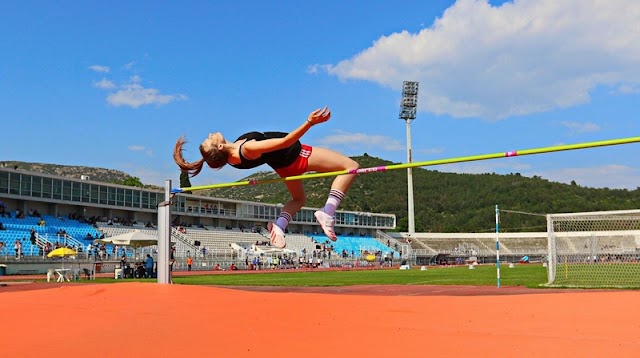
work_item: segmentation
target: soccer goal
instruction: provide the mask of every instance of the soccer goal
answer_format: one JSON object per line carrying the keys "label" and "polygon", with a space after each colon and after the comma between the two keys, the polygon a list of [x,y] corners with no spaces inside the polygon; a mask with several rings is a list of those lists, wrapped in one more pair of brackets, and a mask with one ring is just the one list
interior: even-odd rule
{"label": "soccer goal", "polygon": [[618,288],[627,288],[640,287],[640,210],[551,214],[547,214],[548,254],[547,270],[549,286],[571,287]]}

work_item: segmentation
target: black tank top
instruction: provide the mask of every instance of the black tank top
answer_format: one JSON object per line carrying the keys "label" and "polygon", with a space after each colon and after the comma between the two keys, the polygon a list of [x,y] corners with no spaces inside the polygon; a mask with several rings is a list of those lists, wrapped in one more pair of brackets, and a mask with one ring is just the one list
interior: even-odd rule
{"label": "black tank top", "polygon": [[[238,169],[250,169],[265,164],[269,165],[272,169],[277,169],[286,167],[293,163],[298,157],[302,147],[300,141],[297,141],[289,147],[271,152],[264,153],[258,158],[253,160],[245,158],[242,154],[241,148],[244,143],[240,146],[239,151],[241,162],[232,166]],[[250,132],[242,135],[236,139],[236,141],[244,139],[247,141],[254,140],[258,141],[275,138],[284,138],[289,133],[279,132]]]}

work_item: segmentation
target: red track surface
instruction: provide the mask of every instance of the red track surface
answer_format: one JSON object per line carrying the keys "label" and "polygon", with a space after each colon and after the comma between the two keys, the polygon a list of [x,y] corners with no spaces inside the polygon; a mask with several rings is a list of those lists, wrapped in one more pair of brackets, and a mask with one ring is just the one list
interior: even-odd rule
{"label": "red track surface", "polygon": [[492,356],[545,357],[637,357],[640,350],[640,291],[585,291],[533,290],[516,287],[416,286],[362,286],[319,288],[263,288],[246,287],[230,288],[126,282],[109,284],[75,283],[43,283],[11,284],[3,277],[5,287],[0,287],[0,315],[4,323],[0,336],[0,354],[4,357],[111,357],[115,356],[284,357],[335,357],[388,356],[421,357],[436,355],[486,357]]}

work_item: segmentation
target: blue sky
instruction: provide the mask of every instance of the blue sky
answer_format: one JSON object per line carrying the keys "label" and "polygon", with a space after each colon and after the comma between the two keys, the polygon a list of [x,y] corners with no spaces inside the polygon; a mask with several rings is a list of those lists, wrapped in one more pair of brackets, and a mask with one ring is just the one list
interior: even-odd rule
{"label": "blue sky", "polygon": [[[140,178],[144,183],[161,185],[166,178],[178,182],[179,172],[172,159],[173,144],[181,134],[189,139],[185,159],[194,160],[199,157],[197,146],[209,132],[220,131],[229,139],[251,130],[293,130],[313,109],[326,105],[332,109],[332,120],[310,130],[302,141],[317,146],[327,146],[351,156],[367,154],[400,163],[406,163],[406,124],[398,118],[402,81],[420,81],[418,117],[411,124],[413,158],[415,162],[551,146],[640,136],[640,2],[635,0],[443,1],[220,1],[53,1],[12,0],[0,2],[0,116],[2,123],[1,159],[119,169]],[[433,167],[429,169],[462,173],[519,173],[582,186],[636,189],[640,182],[640,143],[618,146]],[[192,180],[193,185],[231,182],[251,173],[226,167],[218,171],[208,169]]]}

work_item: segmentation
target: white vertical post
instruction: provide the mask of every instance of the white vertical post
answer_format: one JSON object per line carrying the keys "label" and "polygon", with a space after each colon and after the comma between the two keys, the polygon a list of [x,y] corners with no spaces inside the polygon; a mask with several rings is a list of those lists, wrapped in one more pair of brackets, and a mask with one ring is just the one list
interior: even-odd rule
{"label": "white vertical post", "polygon": [[500,266],[500,255],[499,251],[500,251],[499,229],[499,209],[497,204],[495,207],[495,219],[496,241],[496,259],[497,281],[497,287],[499,288],[501,287]]}
{"label": "white vertical post", "polygon": [[170,240],[170,223],[171,201],[171,180],[165,180],[165,200],[158,204],[158,237],[157,276],[157,282],[165,284],[171,283],[169,263],[171,245]]}
{"label": "white vertical post", "polygon": [[547,237],[548,241],[547,248],[547,265],[548,285],[553,284],[555,279],[556,271],[556,238],[553,226],[553,222],[550,214],[546,214],[547,226]]}
{"label": "white vertical post", "polygon": [[[412,178],[412,169],[410,166],[407,170],[408,180],[407,179],[408,185],[408,230],[409,234],[415,233],[414,205],[413,183]],[[408,163],[412,163],[412,152],[411,139],[410,120],[407,120],[406,123],[407,148],[407,159]]]}

